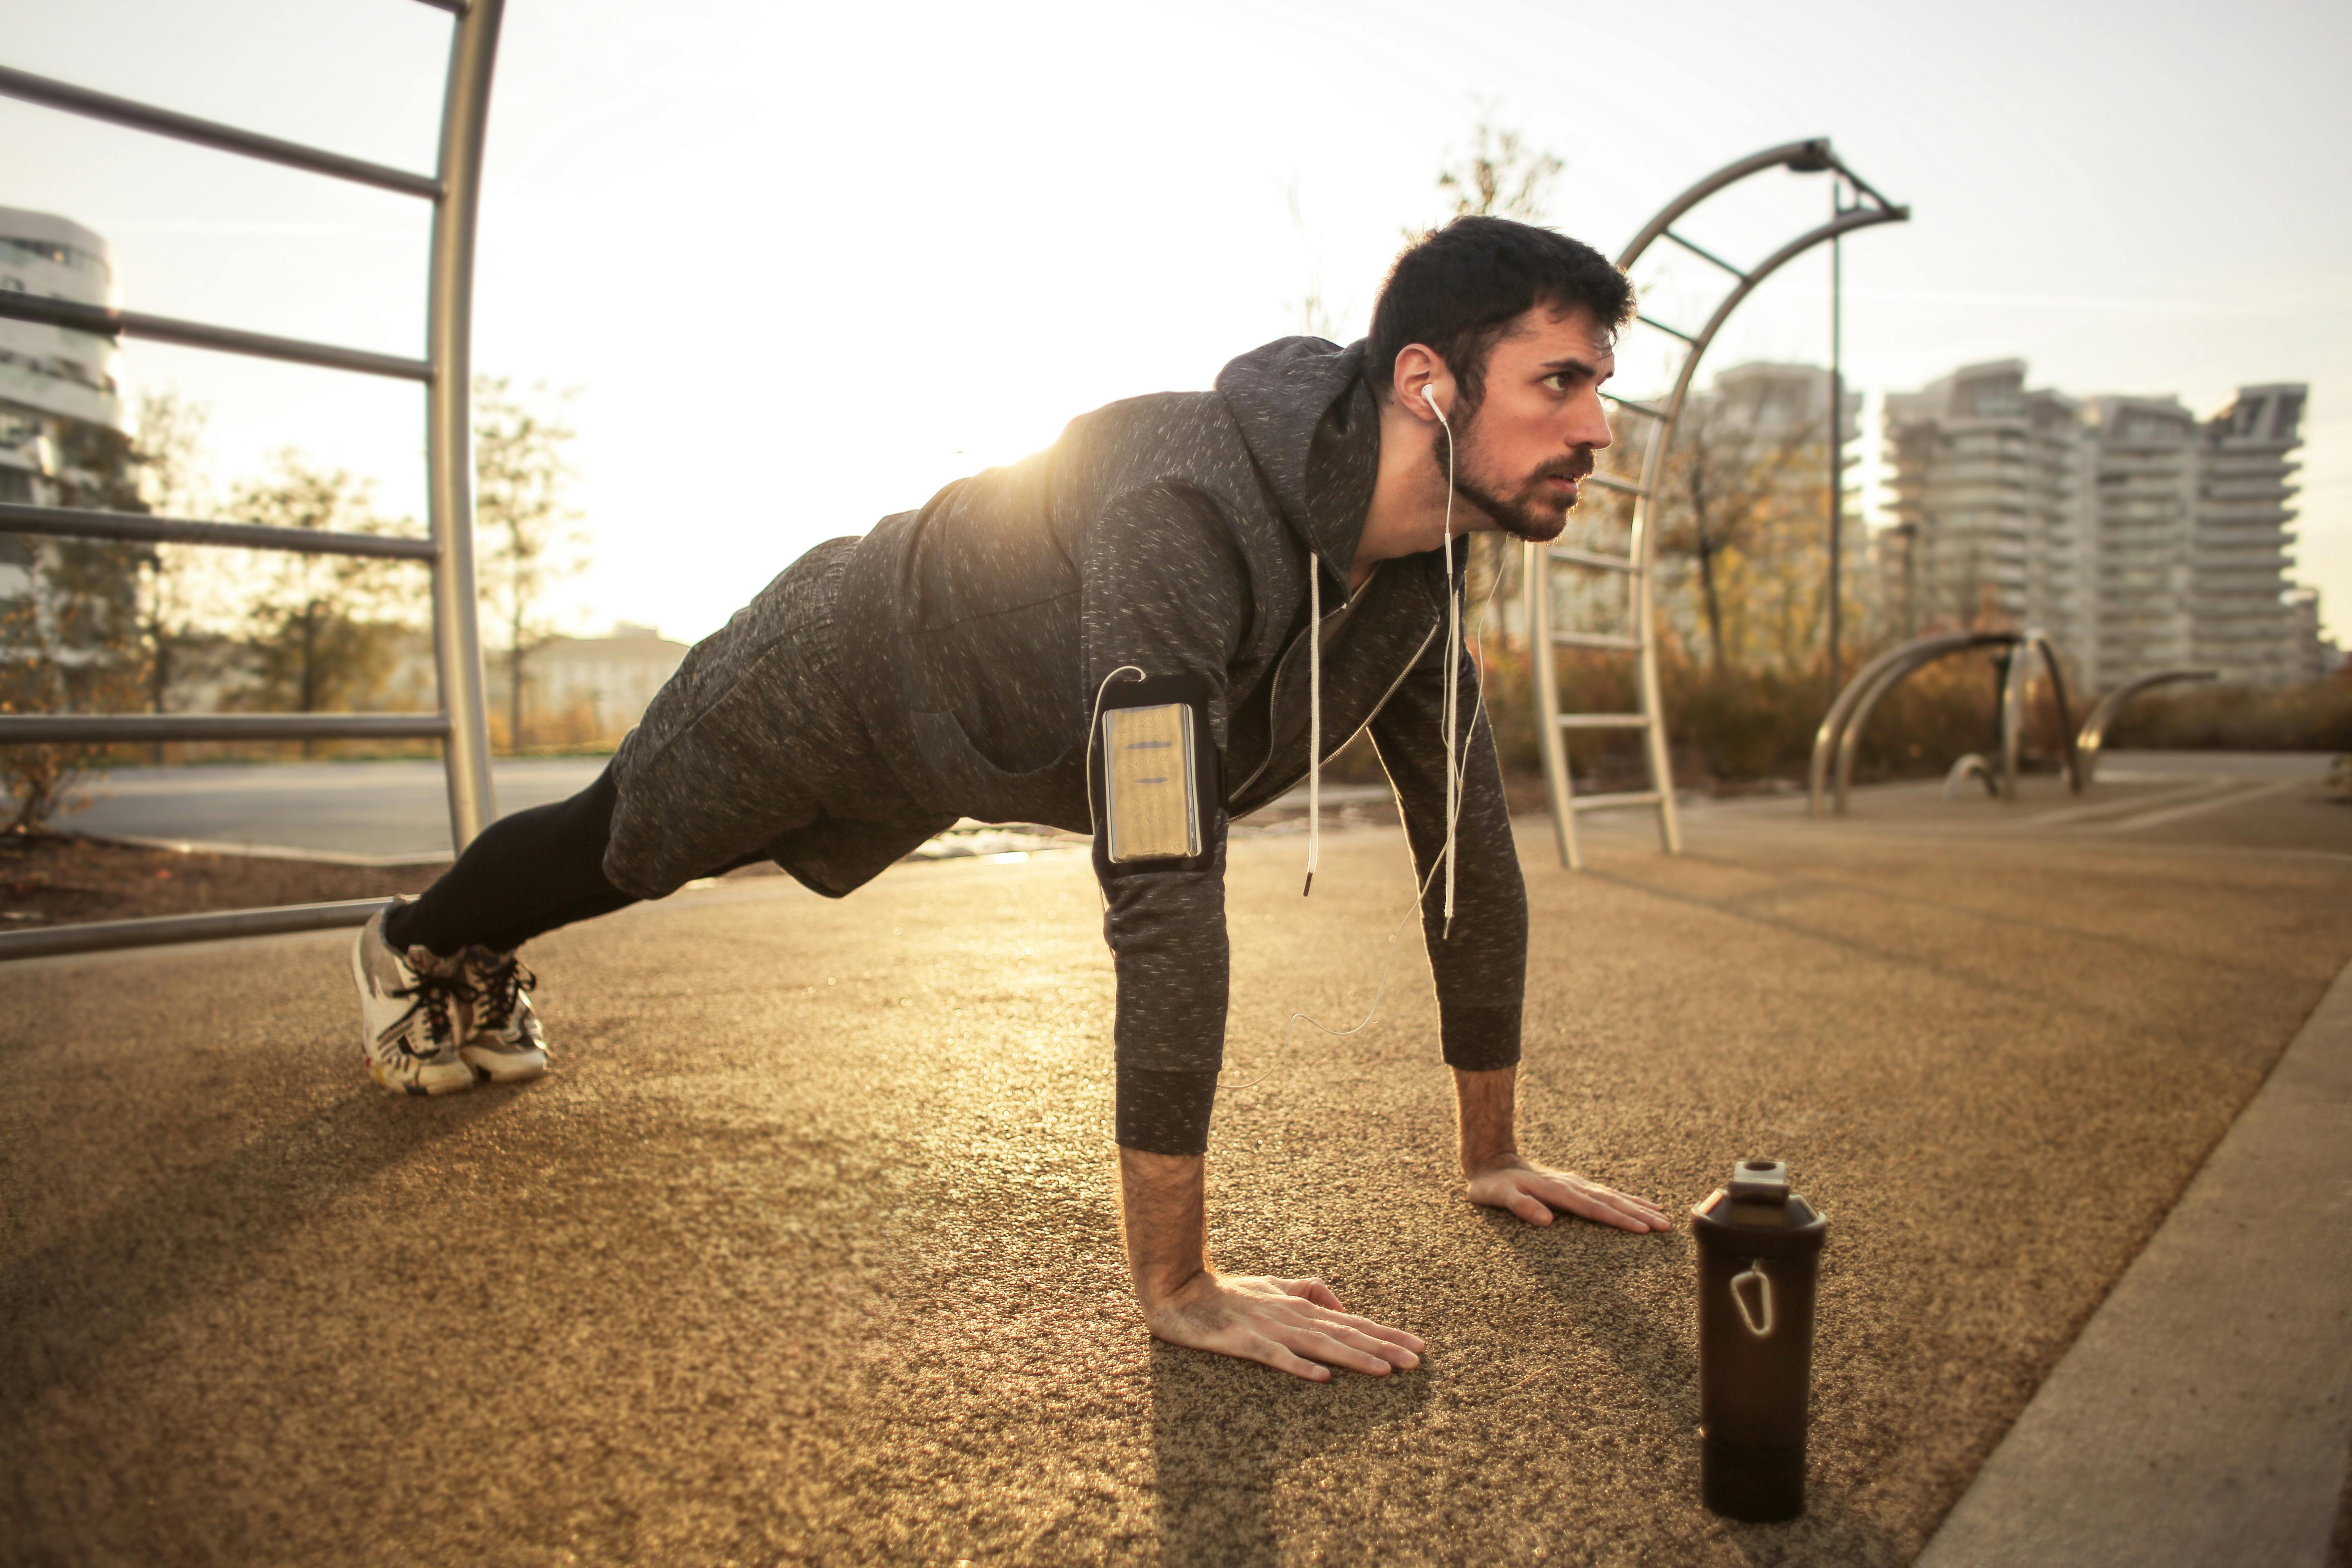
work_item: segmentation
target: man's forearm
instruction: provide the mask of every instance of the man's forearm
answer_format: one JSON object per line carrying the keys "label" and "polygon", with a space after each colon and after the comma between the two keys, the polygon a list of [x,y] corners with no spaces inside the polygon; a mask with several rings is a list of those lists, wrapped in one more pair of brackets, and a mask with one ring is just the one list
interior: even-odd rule
{"label": "man's forearm", "polygon": [[1486,1070],[1453,1069],[1457,1099],[1460,1159],[1465,1176],[1474,1175],[1497,1161],[1516,1156],[1515,1095],[1516,1066]]}
{"label": "man's forearm", "polygon": [[1168,1298],[1208,1268],[1205,1243],[1204,1157],[1196,1155],[1168,1155],[1123,1147],[1118,1152],[1126,1247],[1138,1297],[1147,1309]]}

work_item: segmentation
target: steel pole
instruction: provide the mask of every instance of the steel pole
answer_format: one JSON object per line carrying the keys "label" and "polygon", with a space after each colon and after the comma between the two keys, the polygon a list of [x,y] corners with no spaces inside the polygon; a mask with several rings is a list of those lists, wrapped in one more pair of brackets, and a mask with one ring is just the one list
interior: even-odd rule
{"label": "steel pole", "polygon": [[1581,861],[1574,820],[1573,786],[1561,727],[1549,562],[1544,546],[1530,542],[1523,546],[1523,575],[1528,639],[1541,750],[1558,850],[1563,867],[1580,870]]}
{"label": "steel pole", "polygon": [[[1827,583],[1827,684],[1829,700],[1833,701],[1841,685],[1843,475],[1842,286],[1842,236],[1831,238],[1831,362],[1828,379],[1829,401],[1829,522]],[[1832,182],[1833,218],[1842,214],[1843,205]]]}
{"label": "steel pole", "polygon": [[437,553],[435,574],[435,648],[442,707],[450,721],[445,749],[453,848],[460,852],[496,816],[490,774],[474,558],[470,406],[470,322],[478,208],[491,78],[504,0],[472,0],[455,27],[440,146],[439,176],[442,191],[433,226],[427,335],[431,375],[427,418],[428,508]]}

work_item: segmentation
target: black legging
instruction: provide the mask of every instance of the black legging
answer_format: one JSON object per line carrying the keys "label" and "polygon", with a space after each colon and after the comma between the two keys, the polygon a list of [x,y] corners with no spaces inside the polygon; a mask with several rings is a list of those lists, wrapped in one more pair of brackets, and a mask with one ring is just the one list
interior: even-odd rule
{"label": "black legging", "polygon": [[[507,952],[551,929],[608,913],[639,900],[611,884],[602,868],[617,795],[609,767],[586,789],[567,800],[532,807],[501,818],[483,830],[445,875],[415,901],[394,907],[384,921],[385,940],[398,950],[419,944],[440,955],[453,955],[473,943]],[[763,858],[754,851],[711,871],[714,876]]]}

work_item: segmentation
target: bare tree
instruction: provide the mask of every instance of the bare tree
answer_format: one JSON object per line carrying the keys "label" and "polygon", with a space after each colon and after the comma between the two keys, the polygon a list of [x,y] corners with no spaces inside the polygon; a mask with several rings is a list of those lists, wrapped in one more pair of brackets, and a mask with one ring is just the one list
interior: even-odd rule
{"label": "bare tree", "polygon": [[[402,633],[414,624],[420,584],[403,575],[403,563],[362,557],[274,552],[249,592],[244,616],[257,660],[257,696],[267,709],[309,713],[353,708],[373,697],[385,684]],[[278,452],[270,476],[236,486],[226,510],[236,520],[280,528],[374,533],[411,531],[383,520],[375,510],[373,482],[341,469],[318,468],[298,451]],[[315,742],[304,741],[303,754],[313,755]]]}
{"label": "bare tree", "polygon": [[1472,150],[1459,163],[1441,171],[1436,186],[1452,198],[1452,216],[1496,216],[1530,223],[1544,222],[1551,184],[1566,167],[1564,161],[1549,152],[1530,149],[1517,130],[1496,127],[1489,110],[1474,125]]}
{"label": "bare tree", "polygon": [[525,742],[526,661],[529,654],[548,640],[554,629],[546,613],[546,595],[554,583],[581,570],[583,536],[575,526],[582,515],[567,503],[566,491],[576,476],[566,451],[577,434],[564,420],[563,411],[580,389],[551,391],[541,382],[528,395],[516,393],[506,377],[481,376],[475,383],[476,529],[483,543],[480,558],[483,589],[506,633],[509,689],[509,748],[519,752]]}
{"label": "bare tree", "polygon": [[1752,405],[1720,394],[1689,399],[1676,426],[1661,481],[1660,546],[1688,557],[1693,563],[1713,668],[1719,677],[1732,663],[1734,643],[1754,649],[1752,633],[1760,614],[1771,616],[1775,661],[1788,668],[1801,663],[1820,609],[1801,604],[1811,554],[1821,547],[1801,521],[1821,506],[1818,475],[1824,433],[1815,419],[1766,419],[1760,400]]}
{"label": "bare tree", "polygon": [[[141,635],[145,645],[149,706],[154,713],[167,712],[171,689],[180,672],[181,655],[205,625],[223,618],[216,553],[199,547],[164,543],[154,546],[144,560],[145,578],[141,600]],[[136,466],[139,509],[167,516],[200,518],[209,515],[213,492],[203,444],[210,406],[185,398],[173,388],[142,392],[136,408],[132,459]]]}
{"label": "bare tree", "polygon": [[[141,547],[114,542],[47,538],[27,550],[25,592],[0,600],[0,713],[122,712],[136,705],[141,683],[136,597]],[[36,493],[47,504],[120,510],[139,510],[130,440],[120,432],[100,425],[67,421],[56,440],[54,466]],[[77,786],[88,774],[103,772],[112,759],[105,745],[48,743],[0,747],[0,777],[12,805],[4,833],[37,833],[56,812],[73,805]]]}

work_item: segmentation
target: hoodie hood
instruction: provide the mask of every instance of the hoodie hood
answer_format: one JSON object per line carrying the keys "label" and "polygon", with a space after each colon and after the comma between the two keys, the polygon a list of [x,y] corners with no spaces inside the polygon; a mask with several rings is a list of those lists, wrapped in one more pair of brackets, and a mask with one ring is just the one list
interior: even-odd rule
{"label": "hoodie hood", "polygon": [[1362,374],[1365,345],[1361,341],[1344,348],[1318,337],[1293,337],[1276,341],[1233,359],[1216,378],[1215,388],[1234,416],[1256,469],[1276,499],[1286,526],[1344,582],[1354,561],[1378,473],[1380,425],[1377,403]]}

